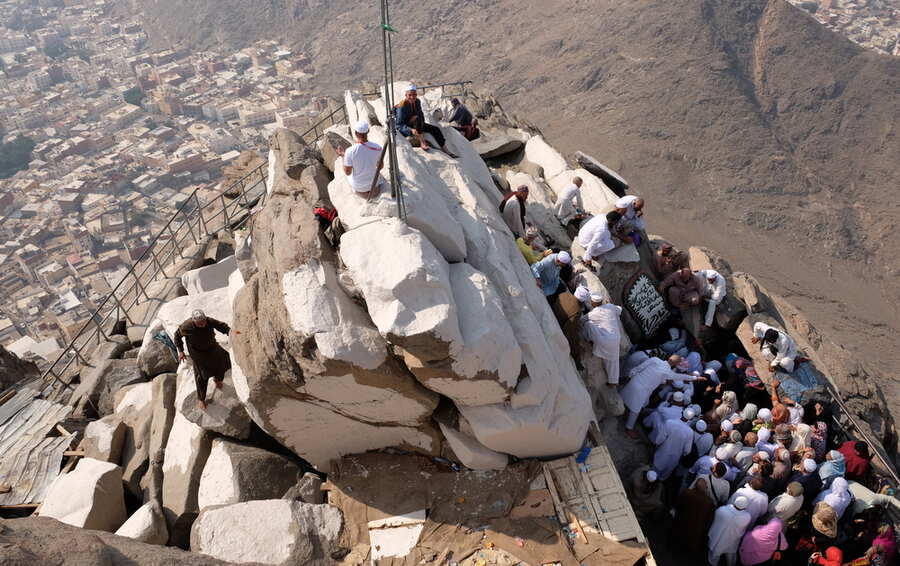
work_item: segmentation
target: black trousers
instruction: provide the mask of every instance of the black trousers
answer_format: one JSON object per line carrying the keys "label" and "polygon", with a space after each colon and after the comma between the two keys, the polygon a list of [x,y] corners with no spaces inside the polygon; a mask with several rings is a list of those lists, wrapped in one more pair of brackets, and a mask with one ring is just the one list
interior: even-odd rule
{"label": "black trousers", "polygon": [[439,147],[443,148],[446,144],[446,140],[440,129],[433,125],[427,123],[421,120],[419,116],[413,116],[409,121],[409,125],[410,127],[419,131],[423,134],[427,133],[432,135],[438,143]]}

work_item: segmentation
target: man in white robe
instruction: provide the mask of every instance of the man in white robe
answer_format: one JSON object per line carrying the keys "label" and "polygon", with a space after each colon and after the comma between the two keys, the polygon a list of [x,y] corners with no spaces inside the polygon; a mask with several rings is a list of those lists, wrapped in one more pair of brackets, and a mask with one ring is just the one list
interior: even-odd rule
{"label": "man in white robe", "polygon": [[663,426],[663,433],[662,440],[654,453],[653,466],[658,472],[660,480],[665,481],[672,473],[678,465],[683,457],[691,453],[693,446],[693,431],[687,423],[693,416],[693,410],[685,408],[681,419],[669,419]]}
{"label": "man in white robe", "polygon": [[751,523],[751,515],[746,510],[749,503],[746,497],[741,496],[734,499],[732,503],[718,508],[715,513],[713,523],[709,531],[708,544],[708,561],[711,566],[718,566],[720,560],[724,555],[727,566],[734,566],[737,561],[737,553],[744,534]]}
{"label": "man in white robe", "polygon": [[592,351],[594,356],[602,359],[607,377],[607,385],[612,386],[619,384],[620,366],[620,316],[622,311],[622,307],[609,303],[603,304],[603,297],[598,294],[592,294],[590,298],[592,307],[589,313],[583,316],[581,320],[584,337],[593,344]]}
{"label": "man in white robe", "polygon": [[671,419],[679,419],[681,416],[686,404],[682,392],[675,392],[670,396],[668,401],[664,401],[654,409],[649,412],[642,422],[643,425],[650,430],[649,439],[654,445],[659,445],[664,437],[664,426],[665,422]]}
{"label": "man in white robe", "polygon": [[655,390],[666,382],[681,379],[685,381],[704,380],[706,378],[675,373],[673,369],[681,360],[681,356],[673,355],[666,361],[653,357],[645,360],[632,368],[629,372],[630,379],[621,392],[623,402],[628,410],[628,415],[626,421],[626,429],[630,436],[634,436],[633,430],[642,409],[648,405],[651,396]]}
{"label": "man in white robe", "polygon": [[766,360],[770,362],[769,370],[773,372],[779,367],[788,373],[794,372],[796,358],[799,356],[796,341],[785,332],[761,322],[754,323],[752,343],[756,344],[763,341],[761,351]]}
{"label": "man in white robe", "polygon": [[708,327],[712,326],[718,305],[724,300],[726,293],[726,280],[717,270],[707,269],[697,271],[696,274],[703,282],[702,295],[707,301],[707,308],[704,321],[704,326]]}
{"label": "man in white robe", "polygon": [[786,523],[801,509],[804,501],[803,494],[803,486],[797,482],[792,482],[787,487],[786,492],[773,498],[769,503],[766,521],[775,516]]}
{"label": "man in white robe", "polygon": [[638,196],[632,195],[627,195],[618,199],[615,204],[615,210],[622,216],[621,225],[625,231],[644,230],[646,227],[643,217],[644,200]]}
{"label": "man in white robe", "polygon": [[751,525],[753,525],[768,512],[769,497],[763,490],[763,483],[762,479],[758,477],[754,477],[742,487],[736,490],[728,502],[734,503],[737,497],[745,497],[749,502],[747,510],[751,517]]}
{"label": "man in white robe", "polygon": [[611,211],[604,216],[600,215],[591,218],[580,226],[577,238],[579,243],[585,250],[583,261],[590,266],[594,260],[599,259],[605,254],[615,248],[615,244],[612,238],[612,228],[617,224],[621,217],[617,212]]}
{"label": "man in white robe", "polygon": [[581,193],[582,179],[576,176],[571,180],[573,181],[561,191],[557,199],[555,212],[561,224],[565,226],[579,215],[583,213],[584,208]]}
{"label": "man in white robe", "polygon": [[526,236],[526,227],[524,222],[525,214],[524,207],[529,191],[527,185],[522,185],[517,188],[515,192],[505,199],[502,204],[502,216],[507,225],[513,233],[514,239]]}

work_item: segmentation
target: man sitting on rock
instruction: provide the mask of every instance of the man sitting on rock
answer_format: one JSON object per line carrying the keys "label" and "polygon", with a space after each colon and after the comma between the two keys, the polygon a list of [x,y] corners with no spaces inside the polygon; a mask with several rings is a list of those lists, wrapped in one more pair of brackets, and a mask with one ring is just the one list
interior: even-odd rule
{"label": "man sitting on rock", "polygon": [[542,291],[551,305],[555,302],[559,294],[567,290],[566,284],[561,280],[560,275],[562,268],[571,263],[571,257],[569,253],[563,251],[548,255],[538,262],[532,265],[532,271],[536,279],[536,284]]}
{"label": "man sitting on rock", "polygon": [[525,236],[516,239],[516,243],[523,256],[530,266],[536,263],[545,257],[553,253],[551,249],[540,250],[536,242],[538,234],[538,230],[532,227],[527,229]]}
{"label": "man sitting on rock", "polygon": [[459,125],[453,127],[469,140],[474,140],[478,138],[480,134],[478,133],[477,122],[466,106],[460,103],[459,99],[454,97],[451,101],[453,112],[448,121],[451,125],[455,122]]}
{"label": "man sitting on rock", "polygon": [[231,331],[230,327],[225,323],[206,316],[202,310],[195,310],[189,319],[183,322],[175,332],[174,341],[179,354],[179,361],[185,361],[183,339],[187,344],[187,351],[193,363],[195,382],[198,400],[198,407],[204,410],[207,408],[206,393],[208,378],[213,377],[217,389],[221,389],[225,374],[231,367],[229,355],[215,340],[215,330],[228,336]]}
{"label": "man sitting on rock", "polygon": [[716,309],[720,303],[724,300],[726,293],[726,282],[723,276],[715,270],[712,269],[698,270],[697,275],[701,278],[703,285],[701,293],[702,297],[706,299],[708,304],[703,326],[709,328],[713,323]]}
{"label": "man sitting on rock", "polygon": [[599,258],[616,247],[612,237],[612,230],[621,219],[621,215],[616,211],[612,211],[603,216],[594,216],[582,225],[578,233],[578,241],[585,250],[583,261],[589,267],[593,266],[593,261]]}
{"label": "man sitting on rock", "polygon": [[384,181],[380,174],[383,164],[383,156],[382,146],[366,139],[370,128],[368,122],[360,121],[353,125],[356,143],[345,150],[340,147],[337,151],[342,158],[344,171],[355,194],[366,199],[370,199],[378,195]]}
{"label": "man sitting on rock", "polygon": [[526,211],[525,207],[529,192],[528,185],[520,185],[516,190],[505,195],[499,206],[499,210],[503,218],[507,225],[513,233],[514,239],[526,236]]}
{"label": "man sitting on rock", "polygon": [[660,246],[658,251],[655,256],[655,263],[657,274],[660,279],[664,279],[673,273],[685,267],[689,267],[689,260],[688,255],[684,252],[676,250],[670,243],[664,242]]}
{"label": "man sitting on rock", "polygon": [[753,336],[750,341],[754,344],[759,344],[763,356],[770,362],[769,371],[773,372],[780,368],[789,373],[793,372],[799,355],[796,342],[786,333],[761,322],[756,322],[753,327]]}
{"label": "man sitting on rock", "polygon": [[395,106],[394,110],[397,129],[404,137],[414,136],[418,141],[419,147],[426,151],[430,148],[424,134],[431,134],[438,143],[442,151],[454,158],[458,157],[446,149],[446,140],[439,127],[426,123],[424,114],[414,85],[410,85],[406,88],[404,100]]}
{"label": "man sitting on rock", "polygon": [[581,188],[583,181],[580,177],[576,176],[569,185],[565,187],[559,195],[556,204],[556,214],[560,223],[565,227],[570,238],[574,238],[578,231],[578,227],[583,219],[588,215],[583,212],[583,202],[581,194]]}
{"label": "man sitting on rock", "polygon": [[622,234],[621,239],[627,243],[633,243],[638,246],[641,242],[639,232],[647,228],[643,219],[644,200],[634,195],[627,195],[617,200],[615,204],[615,211],[621,215],[621,219],[616,230]]}
{"label": "man sitting on rock", "polygon": [[683,309],[699,305],[701,294],[701,283],[689,268],[683,268],[667,276],[659,286],[659,293],[665,297],[674,308]]}

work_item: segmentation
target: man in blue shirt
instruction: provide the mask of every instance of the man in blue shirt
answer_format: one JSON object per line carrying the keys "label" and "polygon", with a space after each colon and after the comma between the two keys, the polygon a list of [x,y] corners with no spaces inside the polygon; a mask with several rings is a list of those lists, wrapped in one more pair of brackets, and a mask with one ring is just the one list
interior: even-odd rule
{"label": "man in blue shirt", "polygon": [[442,150],[453,158],[457,157],[446,148],[446,140],[439,127],[426,123],[421,104],[417,97],[417,93],[415,85],[409,85],[405,92],[404,100],[395,106],[394,110],[397,129],[404,137],[414,136],[418,139],[420,148],[427,151],[430,147],[424,136],[426,133],[432,135]]}
{"label": "man in blue shirt", "polygon": [[572,261],[569,252],[562,251],[558,253],[551,254],[531,266],[537,285],[545,295],[551,304],[555,301],[560,293],[567,290],[565,283],[561,281],[560,274],[561,269]]}

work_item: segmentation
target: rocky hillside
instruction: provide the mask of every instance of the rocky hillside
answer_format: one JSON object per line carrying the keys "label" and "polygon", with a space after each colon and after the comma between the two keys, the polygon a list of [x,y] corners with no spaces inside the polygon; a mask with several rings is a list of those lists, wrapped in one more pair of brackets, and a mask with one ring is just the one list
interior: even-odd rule
{"label": "rocky hillside", "polygon": [[[900,60],[876,55],[823,28],[807,14],[780,0],[675,0],[671,2],[568,0],[557,3],[469,0],[434,3],[394,0],[391,8],[396,29],[394,61],[402,75],[437,82],[471,79],[496,93],[507,109],[541,126],[549,141],[569,154],[581,148],[619,170],[651,203],[659,230],[682,244],[711,243],[774,290],[791,298],[817,323],[860,354],[889,364],[900,360],[892,347],[900,295],[900,259],[890,251],[900,243],[895,227],[900,213],[893,191],[900,183],[896,159],[900,152],[897,130]],[[275,0],[252,4],[236,0],[173,2],[161,0],[140,4],[158,44],[245,46],[258,38],[287,40],[313,57],[318,90],[332,95],[364,79],[378,80],[381,62],[376,30],[376,6],[336,0]]]}
{"label": "rocky hillside", "polygon": [[39,372],[37,367],[34,363],[22,360],[2,346],[0,346],[0,391],[5,389],[24,379],[34,378],[38,376]]}

